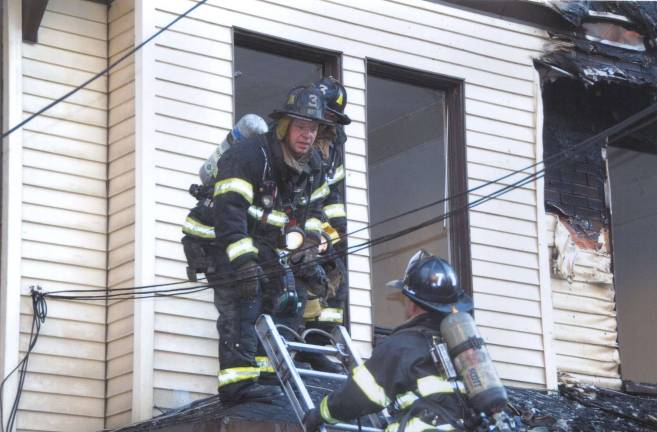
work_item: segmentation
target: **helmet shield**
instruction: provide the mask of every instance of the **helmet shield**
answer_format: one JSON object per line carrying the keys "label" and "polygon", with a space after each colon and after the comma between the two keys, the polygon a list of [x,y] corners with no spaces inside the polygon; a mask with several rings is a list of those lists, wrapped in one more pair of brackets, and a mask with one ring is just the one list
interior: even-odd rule
{"label": "helmet shield", "polygon": [[317,122],[323,124],[328,124],[332,123],[325,118],[325,100],[321,92],[317,89],[313,87],[308,87],[300,86],[292,89],[288,94],[286,101],[281,109],[276,109],[268,116],[274,119],[278,119],[285,116]]}
{"label": "helmet shield", "polygon": [[444,259],[432,255],[421,249],[409,260],[403,280],[390,281],[387,285],[400,289],[404,295],[427,310],[449,313],[454,309],[464,312],[471,311],[474,307],[471,297],[466,294],[460,286],[455,273],[449,264]]}
{"label": "helmet shield", "polygon": [[347,102],[347,93],[345,88],[334,78],[330,76],[319,81],[313,84],[323,95],[326,101],[326,110],[335,116],[338,124],[346,125],[350,124],[351,120],[344,112]]}

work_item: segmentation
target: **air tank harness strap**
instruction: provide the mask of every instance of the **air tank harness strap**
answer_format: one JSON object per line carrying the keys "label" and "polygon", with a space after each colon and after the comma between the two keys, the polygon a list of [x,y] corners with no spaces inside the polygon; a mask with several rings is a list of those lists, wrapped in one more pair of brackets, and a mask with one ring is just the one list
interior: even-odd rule
{"label": "air tank harness strap", "polygon": [[485,345],[485,341],[482,338],[472,337],[461,343],[449,350],[449,354],[451,358],[455,358],[462,353],[469,349],[473,349],[477,350],[481,348]]}

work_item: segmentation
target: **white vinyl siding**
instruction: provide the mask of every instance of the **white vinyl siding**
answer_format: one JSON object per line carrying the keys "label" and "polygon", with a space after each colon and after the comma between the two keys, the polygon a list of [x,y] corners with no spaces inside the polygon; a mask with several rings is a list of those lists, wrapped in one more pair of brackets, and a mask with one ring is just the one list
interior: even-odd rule
{"label": "white vinyl siding", "polygon": [[[101,77],[86,88],[29,123],[23,129],[22,287],[24,295],[21,304],[21,356],[27,346],[32,318],[28,286],[39,284],[46,290],[102,290],[106,287],[107,245],[107,77]],[[30,363],[17,421],[17,430],[92,431],[104,428],[105,404],[105,302],[51,300],[48,304],[48,315]],[[105,5],[78,0],[50,0],[39,31],[37,44],[23,43],[23,111],[26,116],[37,111],[105,67],[107,55],[107,14]]]}
{"label": "white vinyl siding", "polygon": [[[347,208],[350,232],[368,224],[366,156],[365,97],[365,62],[367,58],[465,79],[469,188],[535,162],[537,84],[532,61],[545,43],[545,34],[539,30],[423,1],[395,1],[373,0],[356,4],[342,0],[296,2],[292,4],[283,0],[224,2],[211,0],[189,19],[185,19],[156,42],[157,178],[157,265],[159,278],[184,278],[184,259],[178,240],[180,224],[193,200],[185,191],[189,183],[196,181],[198,167],[232,124],[231,47],[230,30],[232,26],[344,53],[342,77],[349,94],[348,113],[355,121],[346,128]],[[536,188],[532,183],[470,212],[475,299],[479,323],[503,378],[513,384],[541,387],[546,385],[538,246]],[[165,342],[174,322],[180,326],[176,340],[195,344],[198,338],[214,339],[214,313],[209,292],[190,300],[170,300],[156,303],[157,340]],[[371,327],[370,265],[367,250],[349,257],[352,333],[364,356],[370,353]],[[213,392],[215,384],[211,361],[203,372],[187,373],[156,348],[157,367],[170,376],[189,378],[181,390]],[[192,2],[158,1],[157,22],[160,26],[186,10]],[[352,244],[361,242],[369,236],[367,229],[349,238]],[[181,345],[170,354],[195,355]],[[206,324],[205,332],[184,330]],[[185,309],[196,311],[194,317],[186,315]]]}
{"label": "white vinyl siding", "polygon": [[[155,41],[154,87],[155,129],[155,202],[156,208],[155,277],[158,282],[178,281],[186,278],[186,262],[180,241],[182,235],[181,226],[190,208],[197,202],[187,191],[191,183],[201,183],[197,173],[206,158],[224,138],[233,125],[232,56],[231,31],[229,27],[206,22],[197,22],[185,19],[179,22]],[[158,298],[155,302],[154,374],[153,378],[154,406],[172,408],[216,392],[218,367],[218,336],[215,324],[217,318],[212,289],[175,298]],[[154,21],[159,29],[175,18],[168,6],[172,3],[157,1]],[[181,3],[177,7],[189,8],[191,3]]]}
{"label": "white vinyl siding", "polygon": [[[135,176],[135,108],[134,57],[129,56],[110,71],[108,87],[108,124],[109,130],[108,147],[108,289],[134,286]],[[114,427],[129,423],[132,418],[132,406],[134,334],[134,300],[109,300],[107,314],[107,366],[106,427]],[[112,2],[108,12],[108,60],[111,65],[134,47],[134,0],[119,0]]]}

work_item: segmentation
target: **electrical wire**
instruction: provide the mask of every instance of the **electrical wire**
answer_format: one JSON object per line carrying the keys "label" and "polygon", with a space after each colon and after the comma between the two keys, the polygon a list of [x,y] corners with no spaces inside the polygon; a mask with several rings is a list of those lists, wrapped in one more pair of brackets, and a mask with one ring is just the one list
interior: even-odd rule
{"label": "electrical wire", "polygon": [[[0,432],[8,431],[12,431],[16,417],[27,373],[27,369],[30,356],[36,344],[40,334],[41,326],[45,321],[47,314],[47,304],[44,296],[40,289],[32,287],[31,293],[32,299],[32,310],[33,314],[29,340],[27,349],[25,355],[17,365],[2,381],[0,385]],[[3,408],[4,402],[3,397],[5,384],[8,380],[18,369],[19,373],[17,391],[9,415],[6,430],[4,424],[4,415]]]}
{"label": "electrical wire", "polygon": [[[507,174],[464,191],[398,214],[365,226],[345,234],[338,236],[336,240],[343,239],[363,231],[407,216],[437,205],[469,195],[486,187],[498,184],[514,176],[536,168],[541,164],[545,165],[563,157],[572,157],[592,145],[601,142],[612,143],[655,122],[657,117],[649,117],[657,113],[657,104],[654,104],[607,129],[574,145],[527,166],[513,171]],[[109,291],[133,291],[188,283],[190,281],[183,281],[113,289]],[[106,289],[97,289],[95,290],[63,290],[50,292],[50,294],[79,292],[83,293],[100,292],[106,292]],[[276,259],[261,262],[260,265],[274,264]],[[88,300],[106,298],[103,294],[91,298],[84,296]],[[514,182],[503,189],[507,191],[510,187],[519,182]],[[645,119],[649,118],[642,123],[634,126],[632,125]],[[310,246],[296,251],[300,252],[314,246]],[[620,135],[612,137],[615,133],[620,133]],[[134,297],[127,297],[122,299],[129,299]],[[206,283],[205,287],[210,287]]]}
{"label": "electrical wire", "polygon": [[2,134],[2,139],[8,136],[48,110],[71,96],[89,84],[107,73],[123,61],[131,56],[140,49],[180,20],[202,5],[208,0],[201,0],[181,15],[178,16],[168,24],[137,45],[122,56],[116,61],[81,84],[65,94],[26,118],[10,129]]}
{"label": "electrical wire", "polygon": [[[402,213],[341,236],[345,237],[374,226],[414,213],[432,206],[481,189],[484,187],[499,183],[504,180],[550,161],[553,168],[573,157],[579,152],[586,150],[591,145],[603,142],[612,143],[647,126],[655,121],[655,117],[644,119],[657,113],[657,104],[634,115],[614,126],[567,149],[561,151],[543,160],[468,190],[464,193],[457,194]],[[483,204],[507,192],[524,185],[544,175],[545,167],[532,173],[488,195],[482,197],[465,207],[431,219],[422,223],[419,227],[403,230],[397,236],[395,233],[349,247],[348,249],[356,249],[346,254],[353,253],[374,245],[390,240],[446,219],[463,210],[472,208],[472,205]],[[148,298],[160,296],[171,296],[196,292],[212,287],[218,287],[250,280],[246,278],[232,278],[220,283],[199,285],[169,290],[146,291],[132,295],[130,292],[138,289],[158,287],[158,285],[152,285],[144,287],[133,287],[116,289],[111,291],[122,291],[117,294],[90,295],[74,297],[70,296],[60,296],[64,298],[73,298],[83,300],[116,299],[131,299]],[[63,293],[104,291],[106,290],[87,290],[69,291],[63,290],[53,293],[52,297],[56,297],[55,293]],[[279,272],[272,272],[268,274],[275,277]],[[316,264],[318,262],[308,262],[308,266]],[[177,283],[186,283],[189,281],[182,281]],[[644,121],[635,126],[633,124]]]}
{"label": "electrical wire", "polygon": [[[65,296],[60,294],[66,291],[59,291],[55,293],[43,293],[39,291],[32,289],[33,320],[27,352],[19,364],[4,378],[0,387],[0,432],[4,432],[4,418],[2,410],[2,398],[4,386],[9,378],[16,370],[20,368],[17,394],[7,424],[7,429],[11,430],[14,424],[25,380],[30,355],[38,339],[41,325],[45,320],[47,313],[46,297],[62,299],[94,300],[99,299],[136,299],[173,296],[198,292],[211,288],[216,288],[218,284],[204,284],[195,286],[173,288],[166,290],[142,291],[130,295],[126,293],[110,294],[95,296]],[[436,223],[483,204],[508,192],[544,177],[545,173],[545,167],[532,173],[517,181],[479,198],[462,207],[450,211],[407,228],[350,246],[338,255],[346,256],[367,248],[395,239]],[[578,151],[582,151],[589,145],[600,142],[600,138],[608,143],[616,141],[653,123],[656,119],[652,118],[636,126],[629,128],[631,124],[646,117],[648,115],[636,115],[601,133],[582,142],[576,146]],[[553,168],[564,162],[575,153],[575,149],[571,148],[558,154],[561,159],[552,164]],[[235,278],[223,281],[219,285],[226,285],[248,280],[248,278]],[[176,285],[177,283],[158,284],[135,288],[155,288]],[[322,258],[303,265],[314,265],[321,261],[325,258]],[[654,114],[657,110],[656,104],[647,112]],[[503,177],[508,178],[512,175],[525,171],[531,167],[516,172]],[[532,165],[533,168],[546,161],[542,161]],[[612,134],[618,132],[618,136],[611,138]],[[499,181],[484,183],[490,185]],[[280,272],[270,272],[272,276]],[[81,290],[71,290],[71,294]],[[470,190],[481,189],[481,186]],[[402,215],[411,214],[405,211]],[[423,205],[420,209],[427,208]],[[262,276],[255,276],[256,279]]]}

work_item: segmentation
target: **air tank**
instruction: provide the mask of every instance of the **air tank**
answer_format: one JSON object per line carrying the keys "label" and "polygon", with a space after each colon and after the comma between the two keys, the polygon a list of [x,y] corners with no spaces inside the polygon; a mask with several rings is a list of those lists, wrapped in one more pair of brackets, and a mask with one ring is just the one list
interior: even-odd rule
{"label": "air tank", "polygon": [[450,356],[457,372],[461,378],[466,388],[470,405],[477,412],[481,412],[492,415],[502,410],[508,402],[507,392],[498,375],[472,316],[468,313],[454,311],[441,322],[440,330],[443,338],[448,347]]}
{"label": "air tank", "polygon": [[199,176],[204,186],[212,183],[212,179],[215,173],[218,161],[222,154],[226,152],[233,144],[243,141],[255,135],[266,133],[268,130],[268,126],[263,118],[255,114],[246,114],[236,123],[232,130],[228,133],[226,137],[216,148],[200,168]]}

